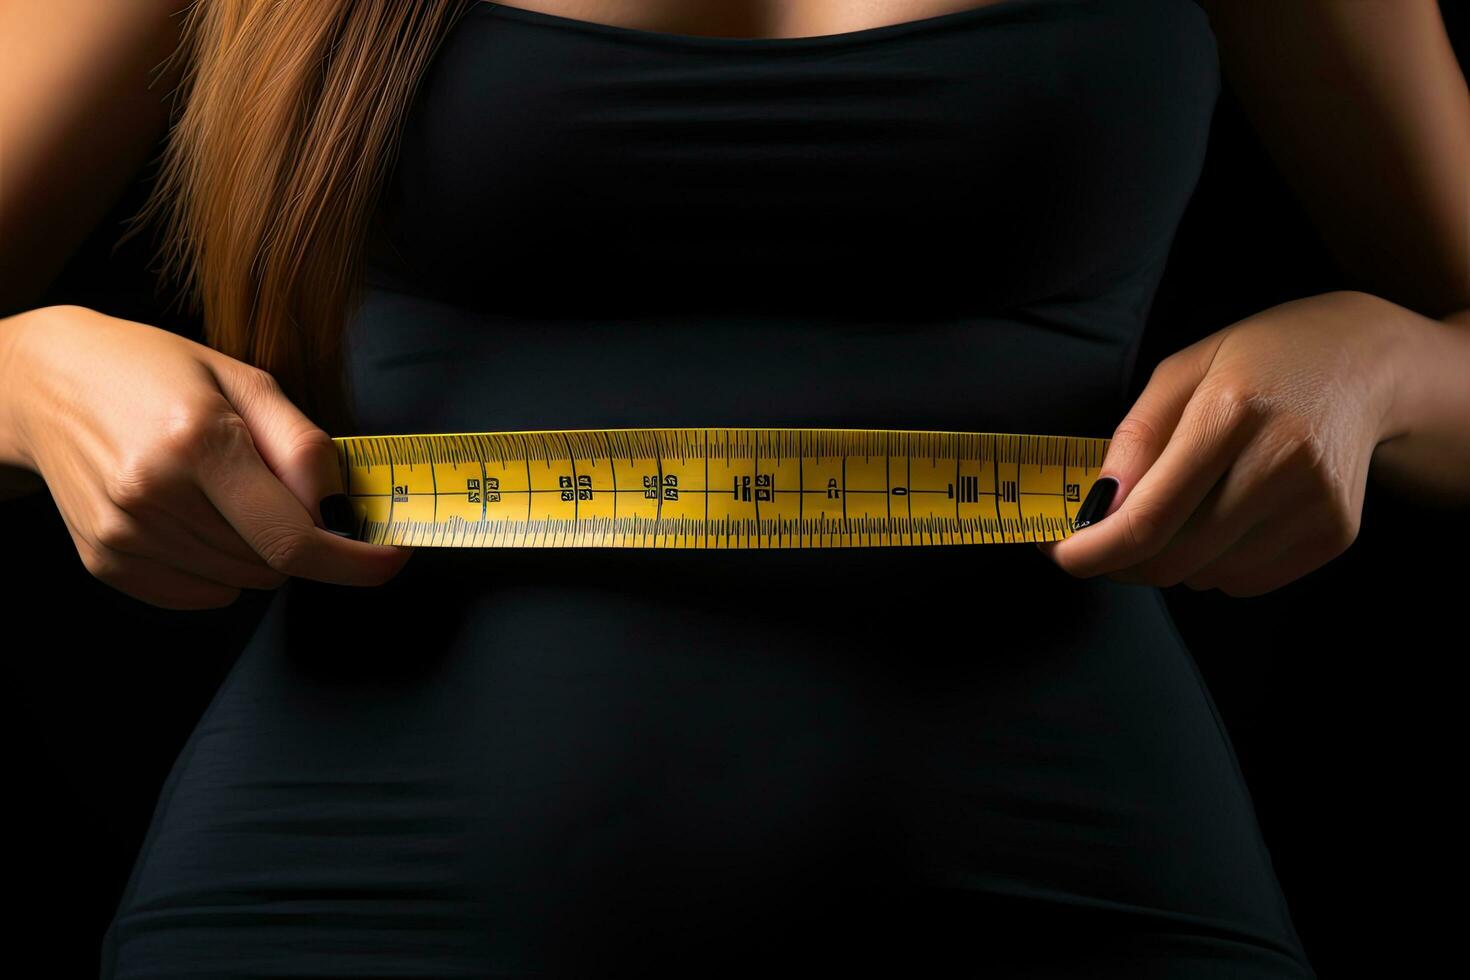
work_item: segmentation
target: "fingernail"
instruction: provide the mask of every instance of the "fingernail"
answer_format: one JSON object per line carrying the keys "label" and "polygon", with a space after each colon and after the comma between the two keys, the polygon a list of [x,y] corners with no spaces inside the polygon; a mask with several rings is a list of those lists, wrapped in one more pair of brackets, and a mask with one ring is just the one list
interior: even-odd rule
{"label": "fingernail", "polygon": [[320,502],[319,508],[325,529],[341,536],[351,538],[355,537],[356,517],[344,492],[325,496]]}
{"label": "fingernail", "polygon": [[1086,498],[1081,505],[1073,521],[1072,530],[1077,530],[1101,520],[1112,501],[1118,486],[1118,481],[1111,477],[1099,477],[1093,484]]}

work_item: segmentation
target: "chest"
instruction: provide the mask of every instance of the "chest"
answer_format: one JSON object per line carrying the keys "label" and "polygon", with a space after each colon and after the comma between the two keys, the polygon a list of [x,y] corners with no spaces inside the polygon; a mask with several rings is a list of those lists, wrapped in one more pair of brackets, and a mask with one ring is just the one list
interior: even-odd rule
{"label": "chest", "polygon": [[[384,201],[384,225],[408,286],[473,302],[493,270],[496,303],[542,310],[565,299],[564,281],[601,304],[725,302],[733,282],[754,302],[795,295],[868,305],[881,299],[911,308],[914,296],[999,308],[1062,294],[1096,295],[1158,260],[1198,176],[1218,86],[1216,51],[1206,18],[1192,0],[993,0],[952,14],[824,35],[695,37],[692,22],[659,21],[679,30],[652,33],[482,2],[454,29],[420,84]],[[629,10],[652,10],[655,0],[623,0]]]}

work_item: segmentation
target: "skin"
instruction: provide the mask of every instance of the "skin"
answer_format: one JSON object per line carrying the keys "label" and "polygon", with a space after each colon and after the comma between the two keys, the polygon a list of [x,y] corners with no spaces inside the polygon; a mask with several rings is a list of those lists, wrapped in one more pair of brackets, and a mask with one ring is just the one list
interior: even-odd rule
{"label": "skin", "polygon": [[[1368,476],[1431,500],[1464,502],[1470,492],[1470,206],[1470,96],[1432,0],[1206,0],[1223,66],[1268,148],[1359,288],[1284,303],[1231,325],[1162,361],[1115,433],[1100,474],[1120,481],[1106,519],[1039,548],[1069,574],[1255,595],[1301,577],[1343,551],[1355,539]],[[180,1],[0,0],[0,57],[9,83],[0,92],[0,308],[26,310],[0,322],[0,498],[50,488],[88,570],[126,593],[168,609],[227,605],[244,588],[274,587],[291,574],[354,585],[379,584],[398,572],[411,551],[346,540],[321,529],[317,500],[340,488],[330,439],[285,399],[268,375],[169,332],[76,307],[31,308],[72,252],[105,213],[162,135],[169,78],[148,79],[176,42]],[[976,0],[891,0],[866,5],[823,0],[523,0],[512,5],[563,16],[669,33],[789,37],[853,31],[976,7]]]}
{"label": "skin", "polygon": [[507,5],[549,14],[659,32],[734,37],[795,37],[848,32],[994,4],[1000,0],[808,0],[795,3],[785,0],[576,0],[515,0]]}
{"label": "skin", "polygon": [[[274,589],[292,575],[345,585],[377,586],[397,575],[413,551],[342,538],[322,528],[318,501],[342,488],[331,438],[293,406],[267,373],[168,331],[74,306],[47,306],[0,319],[0,497],[49,489],[88,572],[127,595],[166,609],[198,609],[230,605],[244,588]],[[176,46],[180,0],[45,0],[0,0],[0,62],[6,65],[0,101],[0,303],[8,309],[29,307],[147,159],[166,122],[166,94],[177,78],[160,76],[149,89],[150,72]]]}
{"label": "skin", "polygon": [[1212,0],[1205,4],[1220,45],[1222,65],[1275,160],[1302,199],[1339,261],[1365,289],[1305,298],[1276,306],[1224,328],[1162,361],[1119,426],[1099,473],[1120,482],[1105,519],[1040,548],[1065,571],[1083,577],[1101,574],[1119,582],[1220,590],[1232,596],[1257,596],[1298,579],[1345,551],[1358,533],[1368,474],[1425,503],[1450,506],[1470,501],[1470,176],[1470,97],[1435,3],[1425,0]]}
{"label": "skin", "polygon": [[337,455],[329,436],[285,398],[271,375],[169,331],[78,307],[58,306],[36,311],[37,330],[20,334],[9,355],[26,366],[17,384],[26,408],[19,418],[28,458],[46,480],[86,568],[98,578],[135,597],[170,609],[229,605],[243,588],[274,589],[292,575],[345,585],[381,585],[402,568],[409,550],[358,542],[325,531],[312,504],[339,481]]}
{"label": "skin", "polygon": [[[1099,475],[1117,477],[1123,501],[1113,503],[1108,519],[1079,530],[1064,541],[1038,545],[1067,572],[1084,577],[1100,574],[1124,583],[1220,589],[1233,596],[1255,596],[1297,579],[1345,551],[1358,533],[1370,464],[1383,468],[1391,437],[1406,441],[1412,415],[1395,395],[1430,380],[1443,408],[1446,432],[1470,419],[1470,324],[1449,328],[1366,293],[1343,291],[1291,301],[1246,318],[1164,359],[1116,431]],[[1463,434],[1441,448],[1448,454],[1445,492],[1468,496]],[[1422,361],[1423,370],[1406,384],[1399,371]]]}

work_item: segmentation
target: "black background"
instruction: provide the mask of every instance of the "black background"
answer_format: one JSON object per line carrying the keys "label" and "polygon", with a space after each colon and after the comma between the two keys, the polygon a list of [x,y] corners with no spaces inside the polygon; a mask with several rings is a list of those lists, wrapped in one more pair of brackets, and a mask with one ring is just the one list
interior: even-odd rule
{"label": "black background", "polygon": [[[1464,514],[1425,510],[1370,484],[1359,537],[1343,556],[1285,587],[1248,600],[1175,586],[1164,593],[1218,703],[1241,760],[1278,873],[1309,956],[1322,976],[1402,975],[1455,934],[1454,906],[1440,907],[1458,827],[1456,725],[1462,696],[1451,670],[1453,651],[1466,647],[1456,604],[1468,538]],[[174,758],[247,638],[270,594],[249,593],[229,609],[182,612],[154,608],[102,584],[86,573],[49,494],[0,503],[6,547],[5,737],[10,761],[6,837],[15,858],[10,883],[18,909],[11,940],[41,952],[48,976],[96,977],[99,946]],[[1135,397],[1157,359],[1244,316],[1288,299],[1356,285],[1336,267],[1244,117],[1227,81],[1215,117],[1209,153],[1154,306],[1134,377]],[[141,174],[54,284],[41,304],[76,303],[199,338],[198,321],[170,310],[146,270],[150,242],[138,238],[114,251],[121,222],[142,203],[148,177]],[[1464,65],[1467,11],[1441,4]]]}

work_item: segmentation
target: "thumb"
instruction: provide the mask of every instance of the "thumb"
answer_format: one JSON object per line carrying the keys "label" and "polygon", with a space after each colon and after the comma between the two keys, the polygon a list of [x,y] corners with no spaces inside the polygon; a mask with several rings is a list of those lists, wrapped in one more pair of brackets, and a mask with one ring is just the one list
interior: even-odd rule
{"label": "thumb", "polygon": [[1156,365],[1144,389],[1115,430],[1099,470],[1099,475],[1073,519],[1073,531],[1095,524],[1119,509],[1131,490],[1160,457],[1178,425],[1190,400],[1207,374],[1224,336],[1221,332],[1171,354]]}
{"label": "thumb", "polygon": [[310,420],[286,395],[273,375],[240,361],[229,360],[224,364],[210,363],[219,387],[248,427],[262,460],[312,517],[316,525],[344,537],[355,537],[355,518],[345,499],[340,455],[330,435]]}

